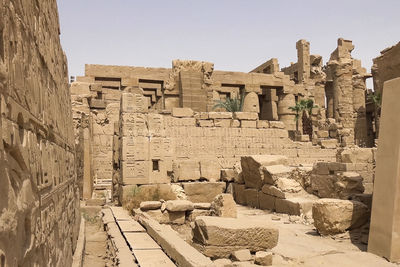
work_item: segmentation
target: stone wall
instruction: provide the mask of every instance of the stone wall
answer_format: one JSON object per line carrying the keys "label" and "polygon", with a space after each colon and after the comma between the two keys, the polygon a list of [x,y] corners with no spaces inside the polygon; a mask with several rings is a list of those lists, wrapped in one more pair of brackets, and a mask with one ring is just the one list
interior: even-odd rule
{"label": "stone wall", "polygon": [[72,254],[75,249],[80,219],[79,208],[79,193],[76,177],[74,139],[66,59],[60,44],[57,4],[55,0],[41,1],[25,1],[3,0],[0,4],[0,99],[1,112],[0,129],[0,211],[0,257],[2,266],[70,266],[72,262]]}
{"label": "stone wall", "polygon": [[374,81],[374,90],[378,92],[382,92],[384,82],[395,78],[400,77],[400,42],[395,45],[391,47],[385,49],[381,51],[381,55],[373,60],[372,72]]}
{"label": "stone wall", "polygon": [[311,142],[293,142],[288,136],[288,132],[282,122],[274,121],[259,120],[257,113],[245,112],[232,113],[226,112],[204,112],[194,113],[190,108],[176,108],[169,114],[148,113],[143,96],[137,94],[123,93],[121,104],[120,130],[119,135],[120,174],[118,183],[123,186],[137,184],[151,184],[203,180],[219,181],[221,169],[231,169],[239,162],[241,157],[247,155],[275,154],[288,156],[291,164],[310,164],[317,160],[324,161],[335,161],[337,151],[336,146],[324,149],[317,145],[313,146]]}

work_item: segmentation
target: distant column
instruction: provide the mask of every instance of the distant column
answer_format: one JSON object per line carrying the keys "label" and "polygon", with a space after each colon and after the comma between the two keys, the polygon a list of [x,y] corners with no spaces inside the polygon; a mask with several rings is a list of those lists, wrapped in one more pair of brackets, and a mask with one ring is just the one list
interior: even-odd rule
{"label": "distant column", "polygon": [[393,262],[400,262],[400,115],[400,105],[397,103],[400,98],[400,77],[384,83],[383,105],[380,126],[379,146],[377,154],[377,161],[376,176],[374,184],[371,222],[369,236],[368,251],[378,255],[384,257]]}

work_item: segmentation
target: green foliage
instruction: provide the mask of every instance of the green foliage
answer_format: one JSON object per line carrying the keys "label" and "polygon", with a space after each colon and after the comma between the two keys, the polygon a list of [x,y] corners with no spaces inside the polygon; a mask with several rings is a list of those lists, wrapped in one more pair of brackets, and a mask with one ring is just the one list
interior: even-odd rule
{"label": "green foliage", "polygon": [[378,92],[374,92],[373,94],[370,94],[366,97],[373,102],[376,107],[381,108],[382,102],[382,94]]}
{"label": "green foliage", "polygon": [[244,99],[244,95],[242,94],[240,98],[232,98],[228,97],[224,100],[216,100],[215,102],[216,104],[214,105],[213,110],[217,108],[221,108],[225,109],[228,112],[238,112],[242,111],[243,107]]}
{"label": "green foliage", "polygon": [[131,210],[139,207],[141,202],[146,201],[158,201],[161,199],[168,200],[172,200],[176,199],[176,198],[175,194],[171,191],[165,190],[161,190],[159,186],[153,187],[141,188],[137,186],[133,186],[130,190],[126,195],[124,202],[123,204],[122,202],[123,207],[128,210],[131,211]]}
{"label": "green foliage", "polygon": [[[311,124],[309,123],[305,122],[306,118],[311,116],[313,107],[314,108],[316,108],[319,106],[315,105],[314,106],[314,101],[311,99],[302,99],[299,101],[297,101],[295,106],[289,107],[287,108],[295,112],[295,116],[294,120],[296,121],[296,130],[298,133],[298,121],[300,117],[300,115],[302,115],[303,121],[303,128],[305,124]],[[311,130],[307,130],[308,133]]]}

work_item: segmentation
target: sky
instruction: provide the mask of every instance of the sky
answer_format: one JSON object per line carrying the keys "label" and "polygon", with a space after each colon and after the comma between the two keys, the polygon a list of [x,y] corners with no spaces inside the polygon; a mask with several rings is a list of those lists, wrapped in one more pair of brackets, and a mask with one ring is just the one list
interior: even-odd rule
{"label": "sky", "polygon": [[[277,58],[281,68],[297,61],[296,40],[305,39],[310,42],[311,54],[323,55],[324,64],[328,61],[331,54],[337,46],[337,39],[341,37],[353,41],[355,48],[352,54],[354,58],[361,59],[364,67],[370,72],[373,58],[379,56],[381,50],[400,42],[400,0],[282,0],[278,1],[266,0],[158,0],[57,0],[59,11],[61,30],[61,41],[68,58],[69,74],[73,76],[83,76],[85,64],[99,64],[156,67],[171,67],[172,59],[188,59],[214,62],[216,70],[224,70],[248,72],[271,58]],[[372,83],[368,82],[370,88]]]}

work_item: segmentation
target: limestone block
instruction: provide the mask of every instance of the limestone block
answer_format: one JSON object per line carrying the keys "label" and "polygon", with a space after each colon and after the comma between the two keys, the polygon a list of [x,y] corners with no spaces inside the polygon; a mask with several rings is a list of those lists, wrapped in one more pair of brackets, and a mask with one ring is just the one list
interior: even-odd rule
{"label": "limestone block", "polygon": [[194,160],[178,160],[180,161],[175,161],[173,164],[173,170],[174,180],[177,181],[185,181],[196,180],[200,179],[201,175],[200,174],[200,166],[198,161]]}
{"label": "limestone block", "polygon": [[161,207],[161,202],[159,201],[144,201],[140,203],[140,208],[142,211],[151,210],[160,209]]}
{"label": "limestone block", "polygon": [[269,121],[269,124],[270,128],[285,129],[285,124],[281,121]]}
{"label": "limestone block", "polygon": [[[292,169],[292,168],[280,164],[278,165],[263,166],[262,169],[264,176],[264,182],[268,184],[274,185],[277,181],[279,179],[287,178],[291,175]],[[286,181],[282,180],[281,185]]]}
{"label": "limestone block", "polygon": [[257,127],[258,129],[269,128],[270,126],[269,121],[265,120],[258,120],[257,123]]}
{"label": "limestone block", "polygon": [[286,178],[278,178],[275,183],[276,185],[281,191],[289,193],[296,193],[301,191],[302,189],[301,185],[295,180],[294,179]]}
{"label": "limestone block", "polygon": [[258,208],[260,207],[259,200],[259,192],[257,189],[251,188],[246,188],[244,191],[244,193],[246,200],[247,205],[254,208]]}
{"label": "limestone block", "polygon": [[258,118],[258,113],[254,112],[235,112],[234,114],[234,118],[240,120],[257,120]]}
{"label": "limestone block", "polygon": [[317,132],[317,137],[322,138],[329,138],[329,132],[325,130],[320,130],[318,131]]}
{"label": "limestone block", "polygon": [[312,209],[314,224],[320,234],[325,235],[336,234],[344,232],[349,229],[357,228],[361,226],[366,223],[369,217],[368,209],[366,205],[360,202],[356,201],[332,199],[320,199],[314,203]]}
{"label": "limestone block", "polygon": [[194,113],[192,109],[190,108],[178,108],[176,107],[172,109],[172,116],[177,117],[193,117]]}
{"label": "limestone block", "polygon": [[314,203],[316,199],[315,198],[307,197],[302,197],[298,196],[300,197],[293,197],[285,199],[282,199],[276,198],[275,206],[276,212],[283,213],[291,215],[295,215],[300,216],[300,215],[310,213],[312,210],[313,203]]}
{"label": "limestone block", "polygon": [[279,188],[273,185],[265,184],[262,188],[262,192],[268,195],[277,197],[283,199],[285,199],[285,192],[283,191]]}
{"label": "limestone block", "polygon": [[224,193],[226,185],[224,182],[191,182],[189,183],[182,183],[182,185],[185,191],[185,193],[188,199],[189,200],[193,202],[207,202],[211,203],[215,197],[219,194]]}
{"label": "limestone block", "polygon": [[233,183],[233,192],[234,198],[236,202],[237,203],[243,205],[247,205],[247,203],[245,193],[245,185],[243,184]]}
{"label": "limestone block", "polygon": [[231,194],[220,194],[216,196],[211,204],[211,215],[222,217],[229,217],[236,218],[237,216],[236,204]]}
{"label": "limestone block", "polygon": [[220,127],[229,128],[231,126],[232,120],[230,119],[214,119],[214,126],[216,127]]}
{"label": "limestone block", "polygon": [[232,264],[231,260],[222,258],[221,259],[217,259],[213,261],[214,266],[217,267],[227,267],[232,265]]}
{"label": "limestone block", "polygon": [[148,111],[148,104],[145,96],[138,94],[126,93],[122,93],[121,98],[121,112],[126,113],[133,113],[131,112],[138,113],[147,113]]}
{"label": "limestone block", "polygon": [[[278,229],[270,225],[265,221],[232,218],[214,217],[202,216],[196,218],[195,225],[193,232],[193,241],[201,245],[206,256],[220,258],[218,257],[228,256],[232,252],[234,248],[238,249],[248,249],[253,252],[263,250],[269,249],[276,246],[278,241]],[[219,247],[219,250],[207,250],[207,247]],[[225,249],[230,248],[230,252]]]}
{"label": "limestone block", "polygon": [[196,112],[194,115],[195,118],[199,120],[208,120],[209,118],[209,112]]}
{"label": "limestone block", "polygon": [[262,193],[264,192],[259,192],[258,197],[259,197],[259,201],[260,209],[265,210],[269,210],[274,211],[275,209],[276,197],[268,194]]}
{"label": "limestone block", "polygon": [[209,119],[232,119],[233,117],[232,112],[209,112],[208,115],[209,115]]}
{"label": "limestone block", "polygon": [[244,128],[256,128],[257,126],[257,122],[255,120],[249,121],[251,120],[242,120],[241,123],[241,127]]}
{"label": "limestone block", "polygon": [[250,250],[246,249],[241,249],[243,250],[234,251],[231,256],[233,261],[239,261],[241,262],[248,261],[252,260],[252,256],[251,255]]}
{"label": "limestone block", "polygon": [[310,139],[309,135],[296,135],[295,137],[295,141],[302,142],[309,142],[310,140]]}
{"label": "limestone block", "polygon": [[169,200],[167,201],[166,202],[166,209],[170,212],[176,212],[185,211],[189,211],[194,209],[194,206],[192,202],[187,200]]}
{"label": "limestone block", "polygon": [[205,120],[199,119],[201,120],[197,120],[197,124],[201,127],[214,127],[214,121],[212,120]]}
{"label": "limestone block", "polygon": [[221,167],[217,160],[215,159],[213,160],[209,159],[205,159],[200,161],[200,177],[205,179],[209,181],[219,181],[220,179],[221,171]]}
{"label": "limestone block", "polygon": [[272,252],[260,251],[258,251],[257,253],[256,251],[254,263],[257,265],[266,266],[271,266],[272,264],[273,255]]}
{"label": "limestone block", "polygon": [[235,180],[235,176],[236,178],[239,174],[233,169],[221,169],[221,181],[227,182],[231,182]]}
{"label": "limestone block", "polygon": [[241,157],[241,162],[243,178],[247,187],[255,188],[260,189],[264,183],[264,174],[263,167],[273,165],[282,164],[286,164],[287,160],[287,157],[278,155],[256,155],[254,156],[247,156]]}
{"label": "limestone block", "polygon": [[310,178],[311,188],[313,193],[318,196],[324,198],[335,198],[346,199],[350,196],[354,194],[359,194],[364,192],[363,179],[358,173],[352,172],[339,172],[336,174],[328,175],[312,174]]}
{"label": "limestone block", "polygon": [[358,148],[354,149],[347,149],[343,150],[340,154],[341,162],[346,163],[370,163],[374,162],[373,152],[371,148]]}
{"label": "limestone block", "polygon": [[329,149],[334,149],[336,148],[338,144],[337,139],[323,139],[325,140],[320,140],[319,143],[320,144],[322,148]]}
{"label": "limestone block", "polygon": [[168,219],[170,224],[180,224],[180,225],[185,223],[186,213],[185,211],[168,211]]}
{"label": "limestone block", "polygon": [[239,120],[234,119],[234,120],[231,121],[231,123],[230,127],[232,128],[236,128],[240,127],[241,124]]}

